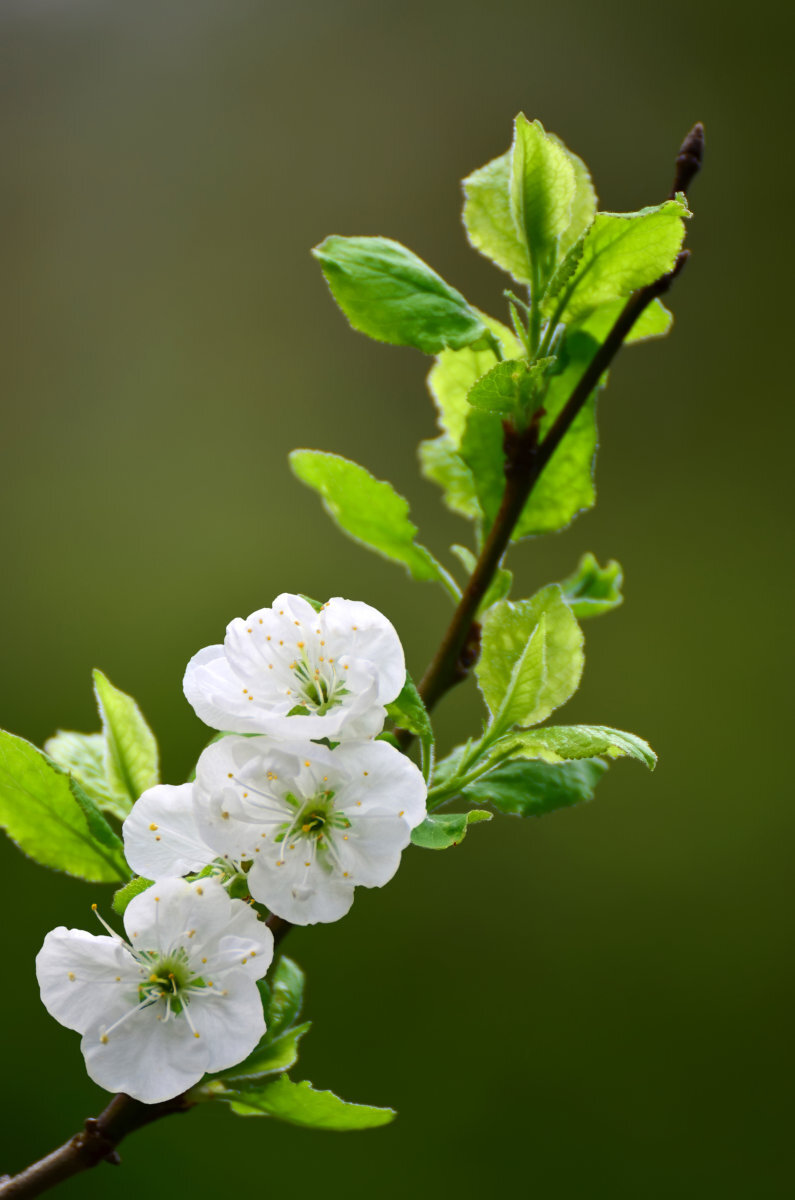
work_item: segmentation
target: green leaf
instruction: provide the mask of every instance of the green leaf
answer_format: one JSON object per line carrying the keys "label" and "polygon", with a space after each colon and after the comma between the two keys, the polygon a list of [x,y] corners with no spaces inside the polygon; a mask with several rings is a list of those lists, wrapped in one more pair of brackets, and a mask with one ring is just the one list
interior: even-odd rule
{"label": "green leaf", "polygon": [[577,184],[574,167],[569,155],[558,140],[546,134],[540,122],[531,122],[520,112],[515,121],[512,154],[510,204],[515,224],[525,238],[533,273],[543,287],[551,274],[558,256],[560,239],[571,223]]}
{"label": "green leaf", "polygon": [[578,619],[600,615],[617,607],[624,602],[621,588],[623,581],[623,572],[619,563],[611,559],[604,568],[600,568],[597,560],[592,553],[586,553],[581,559],[576,570],[560,583],[564,599]]}
{"label": "green leaf", "polygon": [[684,219],[691,214],[679,199],[626,214],[599,213],[583,239],[577,267],[568,279],[563,280],[559,272],[544,300],[544,312],[567,323],[583,317],[599,306],[627,297],[635,290],[650,284],[672,269],[685,235]]}
{"label": "green leaf", "polygon": [[[498,568],[494,573],[484,596],[478,608],[477,615],[478,617],[499,601],[507,597],[513,583],[513,573],[505,568]],[[474,570],[477,560],[470,550],[463,546],[455,544],[449,548],[458,557],[470,575]]]}
{"label": "green leaf", "polygon": [[269,1002],[266,1008],[266,1021],[270,1038],[275,1038],[294,1024],[300,1014],[304,998],[305,976],[301,968],[292,960],[283,955],[279,960],[269,984]]}
{"label": "green leaf", "polygon": [[433,740],[433,731],[429,714],[415,685],[408,672],[405,683],[396,700],[386,706],[388,717],[399,726],[406,729],[427,742]]}
{"label": "green leaf", "polygon": [[291,1028],[277,1037],[270,1038],[270,1031],[255,1050],[243,1062],[216,1074],[212,1078],[222,1078],[227,1085],[234,1087],[240,1086],[237,1081],[279,1073],[289,1069],[297,1062],[300,1039],[311,1029],[311,1021]]}
{"label": "green leaf", "polygon": [[475,669],[480,687],[493,718],[494,730],[504,730],[513,725],[527,726],[540,722],[574,693],[581,677],[584,662],[582,633],[557,584],[539,591],[532,599],[516,602],[503,601],[492,607],[484,617],[480,657]]}
{"label": "green leaf", "polygon": [[359,465],[340,456],[320,451],[303,449],[292,451],[289,456],[290,465],[297,478],[320,494],[326,510],[342,531],[384,557],[402,563],[415,579],[442,581],[446,573],[430,552],[414,540],[418,529],[410,520],[408,502],[386,481],[377,480]]}
{"label": "green leaf", "polygon": [[548,763],[559,763],[571,760],[590,758],[603,755],[612,758],[627,756],[636,759],[653,771],[658,758],[647,742],[636,735],[607,727],[593,726],[552,726],[546,728],[508,735],[497,744],[501,752],[510,750],[511,756],[532,759],[540,759]]}
{"label": "green leaf", "polygon": [[504,433],[501,418],[492,414],[471,409],[459,452],[461,458],[469,469],[481,517],[482,535],[486,534],[491,527],[500,507],[505,487],[504,461]]}
{"label": "green leaf", "polygon": [[411,835],[412,843],[423,848],[438,850],[458,845],[465,837],[469,825],[491,819],[491,814],[477,809],[463,814],[437,813],[431,814],[418,826],[413,829]]}
{"label": "green leaf", "polygon": [[106,742],[105,774],[120,811],[126,816],[142,793],[159,782],[158,744],[135,701],[128,695],[114,687],[101,671],[93,670],[94,686]]}
{"label": "green leaf", "polygon": [[589,171],[583,160],[566,147],[564,143],[553,134],[547,135],[559,144],[566,154],[574,170],[575,190],[572,205],[570,223],[560,237],[558,247],[558,254],[561,259],[580,238],[590,226],[596,213],[597,197]]}
{"label": "green leaf", "polygon": [[69,789],[84,815],[89,831],[95,842],[107,847],[113,851],[117,861],[126,870],[126,861],[124,857],[122,840],[108,822],[94,801],[83,788],[79,781],[73,776],[69,776]]}
{"label": "green leaf", "polygon": [[112,907],[115,913],[122,917],[132,899],[146,890],[153,885],[153,881],[145,878],[136,876],[115,892],[112,902]]}
{"label": "green leaf", "polygon": [[465,197],[463,220],[471,245],[519,282],[529,284],[531,280],[530,265],[527,246],[516,225],[511,209],[510,189],[512,155],[511,150],[481,167],[464,179],[463,186]]}
{"label": "green leaf", "polygon": [[70,777],[28,742],[0,730],[0,823],[22,851],[42,864],[91,881],[104,882],[124,880],[125,876],[119,851],[106,844],[106,831],[100,841],[92,832],[88,822],[96,829],[96,819],[104,820],[84,791],[79,801],[73,790]]}
{"label": "green leaf", "polygon": [[[595,499],[593,471],[597,442],[596,389],[578,414],[537,481],[512,534],[512,540],[557,531],[566,527],[578,513],[593,506]],[[539,426],[539,437],[543,440],[570,396],[597,349],[597,345],[588,335],[574,330],[564,339],[558,360],[558,371],[549,375],[543,402],[544,413]]]}
{"label": "green leaf", "polygon": [[530,364],[524,359],[507,360],[499,363],[473,385],[467,397],[468,402],[473,408],[492,413],[508,416],[523,412],[532,406],[534,398],[543,385],[545,374],[551,365],[555,363],[555,358],[545,357]]}
{"label": "green leaf", "polygon": [[[673,323],[673,315],[658,298],[643,310],[624,340],[624,344],[631,344],[667,335]],[[588,334],[600,345],[606,338],[621,313],[627,300],[621,299],[598,307],[577,322],[576,328]]]}
{"label": "green leaf", "polygon": [[421,442],[418,449],[422,474],[444,490],[443,499],[448,508],[459,515],[472,520],[481,520],[482,510],[479,503],[471,470],[460,456],[451,437],[443,433],[440,437]]}
{"label": "green leaf", "polygon": [[377,340],[396,345],[412,346],[428,354],[435,354],[447,347],[456,349],[483,341],[489,334],[478,312],[422,260],[397,242],[379,237],[347,237],[330,236],[311,252],[319,262],[334,298],[354,328]]}
{"label": "green leaf", "polygon": [[489,803],[503,813],[525,817],[542,816],[554,811],[593,799],[595,786],[607,768],[605,763],[597,759],[585,759],[555,765],[531,761],[509,762],[465,787],[462,794],[465,798],[482,803]]}
{"label": "green leaf", "polygon": [[[456,449],[460,446],[471,411],[468,396],[473,386],[500,362],[492,347],[477,349],[470,347],[459,351],[447,350],[439,355],[427,378],[428,386],[436,406],[440,428],[450,436]],[[481,314],[483,320],[498,343],[504,358],[515,359],[522,355],[523,347],[510,329],[495,319]]]}
{"label": "green leaf", "polygon": [[101,810],[110,813],[122,821],[129,811],[123,804],[119,804],[112,793],[105,773],[105,739],[102,733],[85,734],[77,732],[60,730],[44,744],[44,752],[62,769],[76,778],[84,790]]}
{"label": "green leaf", "polygon": [[345,1102],[330,1091],[316,1091],[308,1081],[294,1082],[284,1075],[278,1079],[265,1083],[259,1087],[229,1088],[217,1085],[211,1087],[217,1098],[226,1100],[238,1115],[268,1115],[298,1126],[339,1131],[352,1131],[378,1127],[392,1121],[396,1114],[392,1108],[381,1108]]}

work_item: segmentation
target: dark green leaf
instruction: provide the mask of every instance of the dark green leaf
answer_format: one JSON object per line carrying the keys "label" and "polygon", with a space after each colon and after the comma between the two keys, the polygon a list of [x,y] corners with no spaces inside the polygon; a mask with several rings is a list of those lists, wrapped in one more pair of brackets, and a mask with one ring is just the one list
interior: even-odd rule
{"label": "dark green leaf", "polygon": [[480,810],[474,810],[463,814],[439,813],[432,813],[419,825],[412,830],[411,837],[412,843],[420,847],[437,850],[456,846],[465,838],[468,826],[491,818],[491,814]]}
{"label": "dark green leaf", "polygon": [[378,340],[397,345],[412,346],[428,354],[436,354],[448,347],[455,349],[485,341],[488,331],[480,315],[463,297],[417,256],[394,240],[376,237],[346,237],[331,236],[311,252],[318,260],[334,297],[354,328]]}
{"label": "dark green leaf", "polygon": [[269,1037],[275,1038],[294,1024],[300,1014],[303,1002],[305,982],[305,975],[299,966],[286,956],[281,956],[269,982],[270,997],[266,1013],[266,1021]]}
{"label": "dark green leaf", "polygon": [[424,741],[433,741],[433,731],[429,715],[414,683],[407,672],[405,685],[396,700],[386,706],[388,717],[397,725],[420,737]]}
{"label": "dark green leaf", "polygon": [[503,813],[526,817],[539,816],[592,799],[596,785],[606,769],[606,764],[598,759],[586,759],[552,765],[544,762],[516,761],[505,763],[488,775],[480,778],[463,789],[463,796],[472,801],[491,804]]}
{"label": "dark green leaf", "polygon": [[237,1081],[279,1073],[292,1067],[297,1062],[300,1039],[311,1029],[311,1022],[306,1022],[288,1030],[274,1038],[270,1038],[270,1031],[251,1055],[238,1065],[218,1073],[213,1078],[221,1078],[228,1087],[247,1086]]}

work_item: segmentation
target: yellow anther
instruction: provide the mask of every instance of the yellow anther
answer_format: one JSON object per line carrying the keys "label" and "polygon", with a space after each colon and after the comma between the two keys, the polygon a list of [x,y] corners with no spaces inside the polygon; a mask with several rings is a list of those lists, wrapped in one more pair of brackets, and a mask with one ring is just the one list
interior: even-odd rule
{"label": "yellow anther", "polygon": [[251,958],[256,957],[256,951],[252,950],[248,953]]}
{"label": "yellow anther", "polygon": [[343,877],[347,878],[349,876],[349,872],[345,871],[344,873],[343,871]]}
{"label": "yellow anther", "polygon": [[207,986],[209,987],[213,987],[214,985],[213,981],[207,981]]}
{"label": "yellow anther", "polygon": [[116,982],[120,982],[121,981],[121,977],[116,976],[115,979]]}
{"label": "yellow anther", "polygon": [[243,694],[247,694],[248,690],[249,689],[243,688],[242,690]]}
{"label": "yellow anther", "polygon": [[158,827],[158,825],[154,823],[150,823],[149,829],[152,831],[156,831]]}
{"label": "yellow anther", "polygon": [[96,903],[92,903],[91,906],[92,910],[95,912],[96,912],[98,907]]}
{"label": "yellow anther", "polygon": [[106,1044],[108,1043],[108,1039],[107,1035],[103,1034],[102,1036],[101,1034],[100,1040],[102,1044]]}
{"label": "yellow anther", "polygon": [[158,982],[158,978],[156,974],[152,973],[149,978],[150,983],[151,982]]}
{"label": "yellow anther", "polygon": [[241,963],[244,965],[247,963],[248,959],[249,958],[245,957],[241,959]]}
{"label": "yellow anther", "polygon": [[206,964],[207,960],[206,956],[201,959],[201,963]]}
{"label": "yellow anther", "polygon": [[368,776],[369,772],[365,771],[363,771],[363,774],[365,777]]}
{"label": "yellow anther", "polygon": [[266,635],[266,640],[269,641],[271,640],[271,635]]}
{"label": "yellow anther", "polygon": [[159,902],[160,898],[159,896],[155,896],[154,898],[155,902]]}
{"label": "yellow anther", "polygon": [[161,838],[159,834],[155,839],[157,841],[155,842],[159,842],[161,839]]}
{"label": "yellow anther", "polygon": [[352,628],[353,631],[357,631],[358,629],[358,627],[354,625]]}
{"label": "yellow anther", "polygon": [[74,981],[76,977],[74,973],[70,971],[68,974],[68,977],[70,981]]}
{"label": "yellow anther", "polygon": [[203,888],[201,887],[197,887],[196,892],[199,895],[203,895]]}
{"label": "yellow anther", "polygon": [[233,773],[229,772],[231,773],[228,773],[228,778],[233,778]]}
{"label": "yellow anther", "polygon": [[227,820],[229,819],[229,812],[227,811],[223,811],[221,815],[222,815],[222,819]]}
{"label": "yellow anther", "polygon": [[306,866],[304,867],[310,867],[311,863],[308,861],[306,861],[304,865]]}
{"label": "yellow anther", "polygon": [[196,931],[197,930],[193,929],[189,931],[187,937],[191,938],[195,936]]}
{"label": "yellow anther", "polygon": [[248,628],[247,631],[248,634],[250,634],[252,633],[252,629],[250,628]]}
{"label": "yellow anther", "polygon": [[194,1035],[192,1035],[196,1038],[200,1038],[200,1034],[198,1032],[194,1032]]}
{"label": "yellow anther", "polygon": [[300,626],[300,621],[296,620],[294,622],[295,627],[296,626]]}
{"label": "yellow anther", "polygon": [[311,764],[309,760],[305,760],[304,764],[306,768],[307,767],[310,767]]}
{"label": "yellow anther", "polygon": [[400,817],[402,817],[404,814],[405,810],[401,810],[398,815]]}
{"label": "yellow anther", "polygon": [[297,648],[302,649],[304,648],[305,643],[300,641],[298,642],[297,643]]}
{"label": "yellow anther", "polygon": [[311,828],[311,824],[305,824],[303,825],[302,826],[302,832],[306,833],[310,832]]}
{"label": "yellow anther", "polygon": [[293,670],[296,666],[297,665],[295,661],[294,661],[290,664],[289,665],[289,669]]}
{"label": "yellow anther", "polygon": [[349,835],[345,834],[347,835],[343,835],[343,840],[347,840],[349,839]]}

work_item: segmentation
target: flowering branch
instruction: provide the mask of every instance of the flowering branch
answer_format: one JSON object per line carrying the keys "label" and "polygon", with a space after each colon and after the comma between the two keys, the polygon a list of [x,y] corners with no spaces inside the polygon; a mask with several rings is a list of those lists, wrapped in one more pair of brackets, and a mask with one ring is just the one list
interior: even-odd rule
{"label": "flowering branch", "polygon": [[[449,626],[417,690],[407,677],[400,640],[388,620],[365,604],[335,598],[324,605],[290,594],[228,627],[226,643],[199,651],[185,673],[185,694],[205,724],[227,734],[203,751],[193,783],[174,787],[158,783],[156,744],[136,705],[100,675],[96,681],[104,735],[58,735],[45,758],[29,744],[5,734],[8,777],[44,778],[59,803],[77,803],[99,849],[89,858],[87,879],[108,880],[130,867],[141,876],[123,888],[128,941],[60,928],[49,933],[36,962],[43,1001],[55,1019],[82,1034],[89,1074],[109,1090],[124,1088],[68,1142],[15,1177],[0,1179],[0,1200],[36,1196],[100,1162],[120,1163],[117,1147],[129,1133],[208,1098],[227,1100],[242,1113],[263,1112],[298,1122],[291,1088],[315,1099],[317,1128],[367,1128],[391,1119],[392,1111],[352,1105],[281,1077],[253,1093],[246,1079],[276,1075],[294,1063],[300,993],[287,1001],[282,969],[301,972],[285,958],[262,991],[272,951],[295,924],[336,920],[350,909],[355,886],[381,886],[391,878],[409,841],[435,848],[457,844],[470,819],[489,819],[482,811],[433,818],[439,800],[473,786],[502,759],[589,760],[594,779],[605,767],[596,756],[631,754],[653,766],[654,754],[639,738],[600,726],[532,729],[575,690],[582,668],[581,631],[559,585],[509,608],[511,621],[500,627],[492,595],[478,671],[493,721],[483,740],[442,763],[426,809],[433,768],[433,738],[426,712],[479,661],[479,616],[534,489],[620,349],[650,305],[666,293],[686,262],[681,196],[702,165],[703,128],[695,124],[679,150],[672,195],[677,201],[635,214],[595,214],[595,192],[560,145],[520,115],[511,152],[468,178],[469,240],[530,287],[529,306],[509,293],[522,360],[509,354],[485,319],[416,256],[386,239],[329,239],[316,250],[333,293],[354,327],[377,338],[432,353],[489,345],[497,366],[475,380],[467,395],[472,412],[489,413],[504,451],[502,499]],[[435,579],[459,596],[446,571],[415,539],[403,499],[344,458],[300,451],[295,472],[323,495],[329,510],[347,532],[404,564],[417,579]],[[571,390],[568,376],[549,371],[567,337],[559,328],[617,300],[599,292],[598,256],[606,253],[614,277],[626,270],[618,243],[633,228],[646,257],[642,273],[631,274],[602,328],[607,331]],[[109,749],[104,810],[124,821],[124,846],[83,786],[73,753],[87,754],[94,736]],[[389,712],[403,750],[418,733],[426,755],[424,775],[378,735]],[[564,401],[542,438],[543,397],[554,376]],[[132,729],[135,755],[126,760],[116,738]],[[241,896],[269,910],[265,929]],[[17,832],[23,850],[35,836],[36,823]],[[70,833],[85,864],[82,824]],[[474,759],[496,746],[502,749],[478,769]],[[547,677],[546,654],[557,655],[558,671]],[[597,612],[616,603],[596,592]],[[335,1125],[334,1104],[352,1110]],[[511,216],[506,228],[505,188],[509,183]],[[577,287],[580,307],[569,307]]]}

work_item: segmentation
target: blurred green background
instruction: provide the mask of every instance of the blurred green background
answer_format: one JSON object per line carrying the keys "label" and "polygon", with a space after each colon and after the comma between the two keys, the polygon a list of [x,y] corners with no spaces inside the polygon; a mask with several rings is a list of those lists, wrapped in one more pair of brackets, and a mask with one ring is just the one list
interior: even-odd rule
{"label": "blurred green background", "polygon": [[[282,589],[366,599],[390,615],[419,674],[448,618],[448,600],[338,535],[285,465],[293,446],[328,448],[359,460],[407,494],[424,540],[439,552],[467,531],[416,473],[415,443],[435,430],[420,354],[376,345],[347,330],[308,251],[327,233],[391,235],[414,248],[475,303],[502,316],[503,276],[468,249],[459,220],[459,178],[506,148],[515,111],[539,117],[592,165],[603,208],[629,210],[665,197],[679,140],[696,118],[708,126],[708,168],[693,188],[692,261],[671,298],[677,324],[670,341],[626,351],[601,409],[600,506],[559,536],[514,551],[520,595],[569,571],[585,549],[624,563],[628,601],[618,613],[587,625],[586,681],[563,717],[629,728],[647,736],[662,756],[656,775],[619,762],[591,805],[538,822],[496,821],[447,854],[413,851],[388,889],[360,893],[348,920],[295,932],[287,946],[309,973],[308,1015],[315,1019],[299,1074],[352,1099],[397,1106],[397,1124],[365,1135],[322,1135],[208,1109],[162,1123],[123,1146],[123,1169],[101,1168],[62,1187],[63,1196],[218,1195],[231,1185],[270,1195],[369,1197],[526,1194],[546,1197],[784,1197],[792,1066],[791,803],[785,792],[789,676],[785,645],[792,591],[785,513],[793,431],[778,348],[788,342],[791,275],[781,250],[791,225],[791,153],[775,122],[789,102],[791,32],[783,6],[694,3],[688,9],[617,3],[422,2],[6,0],[0,5],[3,421],[0,445],[3,586],[0,590],[1,725],[40,743],[58,727],[96,729],[89,671],[95,664],[136,697],[162,740],[165,779],[181,781],[207,736],[180,693],[187,658]],[[52,1022],[38,1001],[32,957],[54,924],[91,926],[90,901],[110,894],[39,869],[2,844],[4,937],[2,1170],[16,1170],[72,1133],[106,1098],[84,1075],[78,1037]],[[439,708],[439,730],[446,746],[480,718],[472,685]]]}

